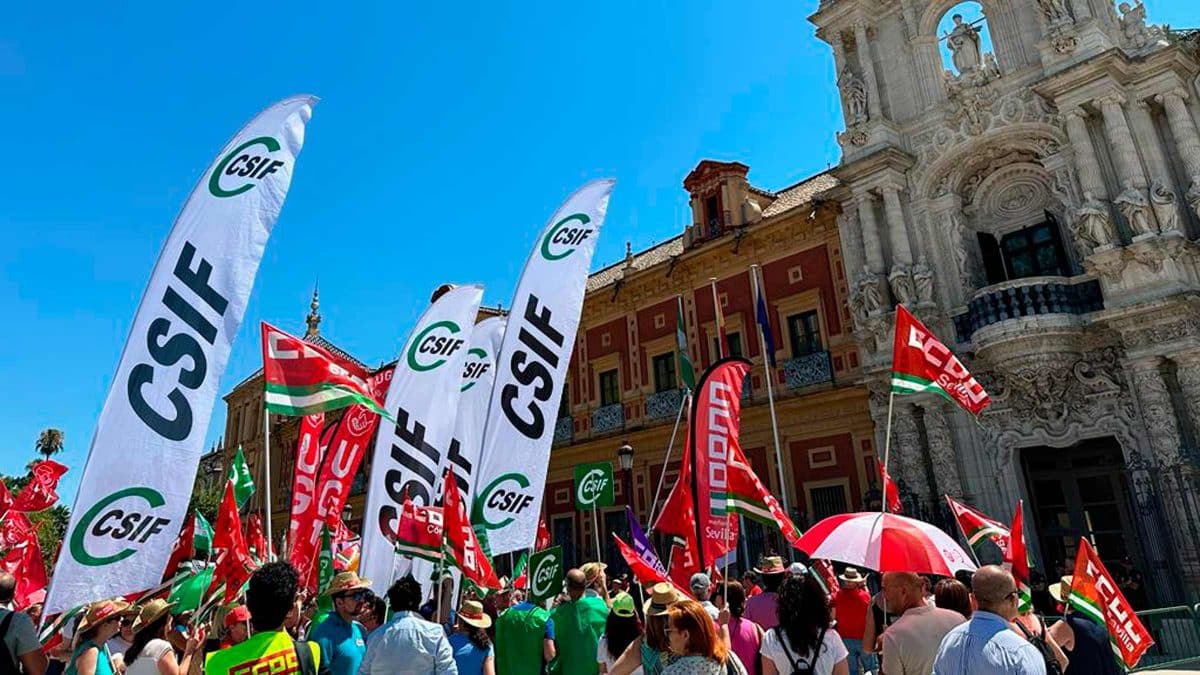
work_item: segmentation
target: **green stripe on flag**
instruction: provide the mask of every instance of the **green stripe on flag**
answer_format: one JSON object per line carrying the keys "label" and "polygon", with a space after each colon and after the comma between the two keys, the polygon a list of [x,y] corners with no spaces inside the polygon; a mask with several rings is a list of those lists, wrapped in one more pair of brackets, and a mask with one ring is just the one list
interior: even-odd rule
{"label": "green stripe on flag", "polygon": [[933,381],[904,373],[893,371],[891,379],[891,392],[901,395],[928,392],[939,394],[948,400],[952,400],[946,391],[939,385]]}
{"label": "green stripe on flag", "polygon": [[357,403],[390,420],[395,421],[378,404],[374,399],[344,385],[324,383],[325,384],[289,386],[267,382],[265,386],[265,406],[269,411],[284,415],[297,416],[337,410]]}

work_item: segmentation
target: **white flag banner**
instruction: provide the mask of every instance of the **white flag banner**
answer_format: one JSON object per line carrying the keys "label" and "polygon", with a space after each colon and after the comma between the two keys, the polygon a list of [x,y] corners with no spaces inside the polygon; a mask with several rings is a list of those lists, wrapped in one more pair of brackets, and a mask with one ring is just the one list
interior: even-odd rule
{"label": "white flag banner", "polygon": [[550,220],[540,236],[518,282],[498,360],[478,474],[475,481],[475,501],[471,519],[492,555],[530,548],[534,543],[551,447],[563,387],[577,331],[592,258],[615,180],[608,179],[590,182],[571,195]]}
{"label": "white flag banner", "polygon": [[184,519],[217,392],[268,239],[286,196],[316,98],[300,95],[275,104],[253,119],[225,146],[186,201],[164,245],[136,315],[96,427],[45,609],[48,615],[87,602],[122,595],[158,585]]}
{"label": "white flag banner", "polygon": [[[488,407],[495,376],[495,358],[501,346],[506,319],[502,317],[492,317],[476,324],[471,334],[470,345],[463,368],[461,392],[451,449],[444,458],[439,477],[443,476],[447,468],[453,470],[466,510],[470,513],[472,494],[470,489],[480,457]],[[411,569],[412,574],[425,585],[425,580],[430,579],[435,570],[435,564],[422,558],[414,558]],[[454,579],[454,593],[451,597],[456,597],[462,573],[456,566],[449,570]],[[439,478],[436,489],[437,496],[442,494],[442,482]]]}
{"label": "white flag banner", "polygon": [[[482,295],[482,286],[468,285],[452,288],[432,303],[416,324],[398,358],[384,407],[397,423],[381,419],[369,476],[359,575],[371,580],[374,592],[383,595],[391,584],[395,562],[394,540],[402,507],[407,495],[417,505],[430,505],[437,501],[440,473],[453,449],[452,442],[462,385],[463,367]],[[429,579],[421,579],[423,586],[429,585]]]}

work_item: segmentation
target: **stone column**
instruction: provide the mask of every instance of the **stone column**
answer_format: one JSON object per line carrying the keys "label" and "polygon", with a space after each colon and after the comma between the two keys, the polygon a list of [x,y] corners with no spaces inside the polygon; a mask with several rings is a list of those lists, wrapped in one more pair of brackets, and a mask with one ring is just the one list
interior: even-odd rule
{"label": "stone column", "polygon": [[935,400],[923,404],[926,435],[938,495],[948,495],[960,500],[963,496],[962,483],[960,478],[953,437],[943,403]]}
{"label": "stone column", "polygon": [[1180,232],[1182,228],[1176,203],[1176,193],[1172,186],[1171,173],[1150,113],[1149,103],[1145,100],[1135,100],[1127,109],[1128,119],[1142,151],[1150,181],[1150,204],[1163,233],[1172,232]]}
{"label": "stone column", "polygon": [[857,190],[854,195],[861,227],[865,264],[872,273],[879,274],[886,271],[880,235],[875,215],[874,198],[868,190]]}
{"label": "stone column", "polygon": [[931,107],[945,98],[945,91],[943,83],[943,68],[937,35],[915,37],[911,43],[916,66],[913,79],[922,95],[922,100],[926,107]]}
{"label": "stone column", "polygon": [[914,263],[906,224],[899,194],[899,187],[892,185],[887,185],[882,189],[889,234],[889,239],[893,261],[893,269],[897,266],[909,267]]}
{"label": "stone column", "polygon": [[1087,114],[1080,108],[1076,107],[1066,111],[1066,128],[1075,156],[1075,162],[1080,185],[1083,191],[1089,192],[1098,199],[1106,200],[1108,196],[1100,170],[1098,159],[1088,131],[1085,118]]}
{"label": "stone column", "polygon": [[847,274],[849,286],[853,287],[853,280],[862,270],[865,264],[862,231],[861,227],[854,227],[854,223],[858,216],[858,209],[855,202],[851,200],[842,204],[842,209],[836,220],[842,248],[842,254],[844,269]]}
{"label": "stone column", "polygon": [[1122,186],[1130,185],[1143,191],[1148,185],[1139,160],[1137,150],[1123,110],[1125,97],[1115,94],[1099,99],[1098,103],[1101,110],[1108,140],[1111,145],[1113,158]]}
{"label": "stone column", "polygon": [[868,91],[868,111],[870,119],[874,121],[882,119],[880,97],[878,83],[869,43],[867,37],[868,25],[865,19],[859,19],[853,23],[856,46],[863,71],[863,75]]}
{"label": "stone column", "polygon": [[1155,97],[1156,101],[1162,104],[1167,114],[1169,124],[1181,158],[1192,181],[1196,182],[1200,177],[1200,134],[1186,104],[1187,92],[1182,89],[1175,89]]}
{"label": "stone column", "polygon": [[1191,442],[1200,443],[1200,409],[1200,351],[1192,351],[1181,354],[1173,355],[1172,359],[1176,365],[1176,374],[1187,413],[1193,437]]}
{"label": "stone column", "polygon": [[925,501],[932,495],[924,464],[923,452],[917,422],[912,404],[898,403],[894,406],[894,415],[892,425],[893,438],[889,460],[889,473],[903,482],[906,487],[918,500]]}
{"label": "stone column", "polygon": [[1179,460],[1182,441],[1171,400],[1171,396],[1161,371],[1162,357],[1152,356],[1132,361],[1129,366],[1133,373],[1134,391],[1138,399],[1155,461],[1161,465],[1171,465]]}

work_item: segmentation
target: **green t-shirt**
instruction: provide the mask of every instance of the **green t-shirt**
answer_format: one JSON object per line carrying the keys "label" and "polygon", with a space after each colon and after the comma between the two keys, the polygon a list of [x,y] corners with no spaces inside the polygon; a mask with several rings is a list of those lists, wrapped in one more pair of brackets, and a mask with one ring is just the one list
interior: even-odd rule
{"label": "green t-shirt", "polygon": [[500,615],[495,624],[496,647],[495,652],[495,675],[540,675],[543,671],[544,660],[543,653],[544,639],[556,639],[555,627],[547,611],[528,602],[523,602],[512,607]]}
{"label": "green t-shirt", "polygon": [[563,602],[550,613],[555,625],[557,656],[551,671],[560,675],[598,675],[598,665],[596,657],[600,637],[604,634],[609,609],[603,599],[593,596],[585,596],[576,601]]}

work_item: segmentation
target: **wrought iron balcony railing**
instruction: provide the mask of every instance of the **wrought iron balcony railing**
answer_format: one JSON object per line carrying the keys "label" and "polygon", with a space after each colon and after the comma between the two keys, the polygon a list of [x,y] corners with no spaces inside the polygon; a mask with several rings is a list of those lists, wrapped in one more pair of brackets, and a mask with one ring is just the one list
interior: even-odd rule
{"label": "wrought iron balcony railing", "polygon": [[799,389],[813,385],[832,381],[833,377],[830,357],[828,351],[819,351],[791,359],[783,363],[784,380],[790,389]]}
{"label": "wrought iron balcony railing", "polygon": [[573,418],[570,416],[559,417],[556,421],[553,442],[555,444],[568,443],[573,440]]}
{"label": "wrought iron balcony railing", "polygon": [[625,421],[623,404],[619,403],[609,405],[600,407],[592,412],[592,433],[604,433],[623,429]]}
{"label": "wrought iron balcony railing", "polygon": [[672,419],[676,417],[682,402],[683,392],[677,388],[651,394],[646,397],[646,415],[649,420]]}

